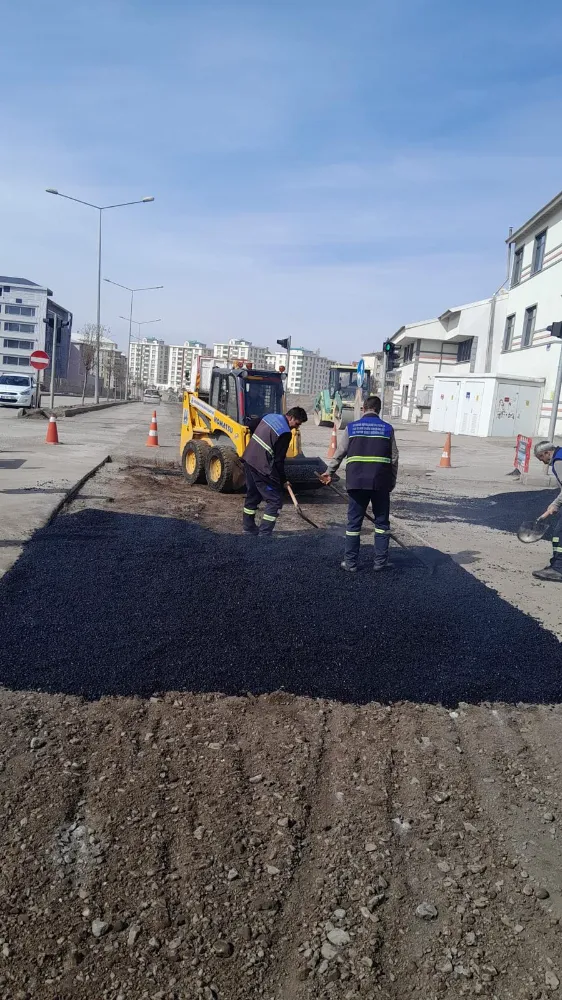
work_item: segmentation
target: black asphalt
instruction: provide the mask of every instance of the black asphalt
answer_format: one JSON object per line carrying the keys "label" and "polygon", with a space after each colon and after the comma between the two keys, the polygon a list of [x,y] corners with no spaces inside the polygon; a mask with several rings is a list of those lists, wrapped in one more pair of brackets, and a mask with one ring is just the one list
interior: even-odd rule
{"label": "black asphalt", "polygon": [[170,690],[215,691],[233,694],[260,693],[278,690],[355,702],[408,700],[447,703],[487,700],[538,702],[560,701],[562,693],[562,658],[559,640],[448,559],[442,559],[433,573],[398,552],[396,571],[374,576],[368,569],[372,547],[362,548],[366,569],[354,577],[339,570],[343,540],[329,531],[279,535],[270,540],[215,533],[185,521],[91,510],[60,518],[37,534],[0,585],[0,683],[11,688],[70,693],[92,699],[108,694],[143,695]]}

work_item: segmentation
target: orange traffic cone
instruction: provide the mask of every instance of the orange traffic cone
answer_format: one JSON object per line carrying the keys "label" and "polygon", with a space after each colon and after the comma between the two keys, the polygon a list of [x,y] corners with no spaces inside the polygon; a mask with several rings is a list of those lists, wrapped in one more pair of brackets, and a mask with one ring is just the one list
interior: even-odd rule
{"label": "orange traffic cone", "polygon": [[54,444],[59,444],[57,425],[56,417],[53,413],[49,419],[45,443]]}
{"label": "orange traffic cone", "polygon": [[327,458],[329,459],[333,457],[336,451],[337,447],[337,433],[336,428],[334,423],[332,430],[329,447],[327,453]]}
{"label": "orange traffic cone", "polygon": [[157,418],[156,411],[153,411],[152,419],[148,436],[146,443],[146,447],[158,447],[159,445],[158,439]]}
{"label": "orange traffic cone", "polygon": [[444,445],[440,462],[438,467],[447,468],[451,468],[451,434],[447,432],[446,440]]}

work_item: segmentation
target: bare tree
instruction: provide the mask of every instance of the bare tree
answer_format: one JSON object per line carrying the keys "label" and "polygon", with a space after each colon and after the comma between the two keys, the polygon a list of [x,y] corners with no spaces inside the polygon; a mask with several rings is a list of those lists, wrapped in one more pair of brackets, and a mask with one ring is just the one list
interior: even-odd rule
{"label": "bare tree", "polygon": [[[116,362],[116,351],[111,350],[106,352],[104,367],[104,377],[107,376],[106,399],[109,403],[110,398],[112,378],[115,374]],[[115,377],[114,382],[115,384]]]}
{"label": "bare tree", "polygon": [[81,331],[79,331],[80,344],[79,348],[82,368],[84,374],[82,392],[82,405],[84,404],[87,382],[89,374],[94,370],[96,359],[97,325],[89,323],[84,325]]}

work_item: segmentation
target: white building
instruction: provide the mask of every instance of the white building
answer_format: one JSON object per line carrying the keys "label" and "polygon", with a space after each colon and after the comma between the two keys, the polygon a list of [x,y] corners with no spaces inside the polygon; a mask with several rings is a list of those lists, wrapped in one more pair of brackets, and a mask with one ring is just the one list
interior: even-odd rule
{"label": "white building", "polygon": [[[552,408],[553,394],[562,342],[550,336],[547,326],[562,319],[562,191],[514,232],[507,241],[513,251],[510,287],[501,297],[501,310],[497,312],[494,327],[494,354],[497,359],[495,370],[500,374],[544,378],[544,389],[540,419],[537,434],[547,436]],[[562,434],[562,407],[558,406],[557,433]]]}
{"label": "white building", "polygon": [[251,361],[256,369],[265,369],[267,355],[270,353],[267,347],[261,347],[253,345],[252,343],[243,339],[232,339],[227,342],[217,343],[213,344],[213,350],[212,355],[220,361],[223,361],[228,364],[235,360],[239,359]]}
{"label": "white building", "polygon": [[[127,360],[115,341],[106,336],[100,336],[100,393],[119,393],[124,392],[127,372]],[[78,354],[74,357],[69,375],[75,386],[78,381],[82,384],[86,376],[86,384],[94,377],[96,348],[95,333],[95,327],[91,327],[92,333],[86,336],[79,331],[72,339],[72,344],[78,348]]]}
{"label": "white building", "polygon": [[[331,362],[326,358],[321,356],[319,351],[314,352],[303,348],[291,348],[289,368],[287,375],[287,391],[292,394],[309,394],[317,392],[327,387],[329,369]],[[284,351],[268,352],[266,359],[267,367],[276,370],[287,365],[287,353]]]}
{"label": "white building", "polygon": [[[51,356],[55,324],[57,343],[56,378],[66,378],[68,366],[72,320],[72,315],[68,310],[54,302],[50,297],[53,293],[50,289],[23,278],[0,276],[0,370],[8,373],[17,371],[21,373],[35,374],[35,370],[29,365],[29,357],[34,350],[45,350]],[[49,381],[50,373],[49,367],[41,377]]]}
{"label": "white building", "polygon": [[139,341],[133,341],[130,346],[129,362],[131,383],[139,387],[168,388],[169,357],[170,347],[162,340],[154,338],[144,338]]}
{"label": "white building", "polygon": [[395,373],[395,387],[392,406],[392,415],[408,421],[428,420],[432,394],[433,380],[436,375],[443,372],[462,374],[472,372],[485,364],[488,347],[493,303],[497,312],[497,304],[493,298],[446,309],[439,317],[403,326],[390,338],[401,350],[401,360],[399,368]]}
{"label": "white building", "polygon": [[180,346],[173,345],[169,347],[168,387],[179,390],[185,387],[186,383],[185,373],[191,371],[196,361],[197,357],[213,357],[213,350],[202,343],[191,339]]}

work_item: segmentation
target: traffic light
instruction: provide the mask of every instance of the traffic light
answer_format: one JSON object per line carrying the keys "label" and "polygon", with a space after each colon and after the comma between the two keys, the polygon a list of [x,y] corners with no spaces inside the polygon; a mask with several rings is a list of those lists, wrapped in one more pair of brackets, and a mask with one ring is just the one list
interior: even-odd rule
{"label": "traffic light", "polygon": [[557,321],[559,322],[554,322],[546,328],[549,332],[551,336],[562,339],[562,321]]}
{"label": "traffic light", "polygon": [[386,363],[386,371],[387,373],[397,368],[400,362],[400,349],[390,340],[386,340],[383,345],[383,352]]}

